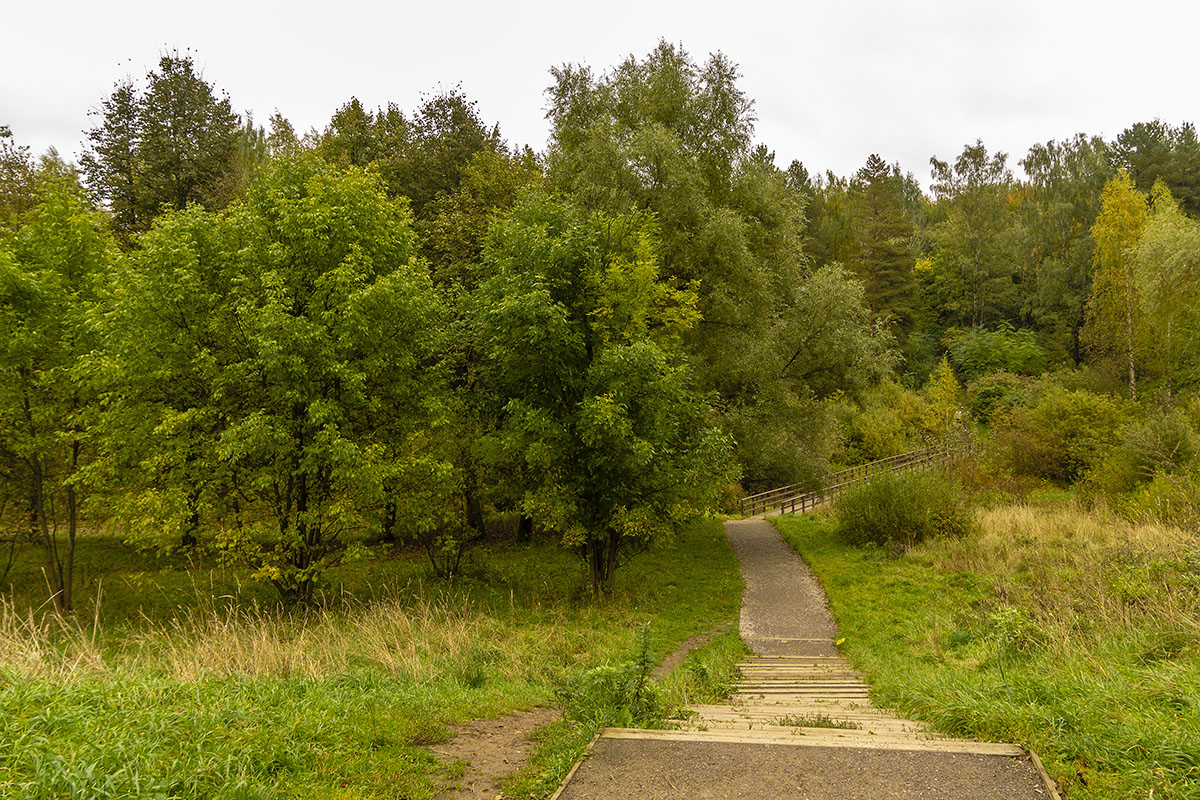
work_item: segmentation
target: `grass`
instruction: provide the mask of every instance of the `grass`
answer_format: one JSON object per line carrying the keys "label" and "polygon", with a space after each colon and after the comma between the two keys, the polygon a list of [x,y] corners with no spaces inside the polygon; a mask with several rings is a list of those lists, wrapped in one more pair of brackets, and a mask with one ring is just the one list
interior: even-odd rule
{"label": "grass", "polygon": [[[686,638],[736,618],[741,586],[736,564],[717,521],[687,529],[674,543],[641,555],[618,573],[612,596],[593,599],[581,593],[578,563],[552,543],[490,547],[480,553],[469,578],[449,586],[425,580],[420,556],[377,550],[370,560],[341,567],[322,606],[305,612],[286,612],[266,604],[267,595],[229,571],[162,558],[152,565],[102,536],[81,545],[81,555],[103,589],[99,605],[66,622],[35,608],[36,586],[15,587],[0,605],[0,798],[118,797],[223,798],[430,798],[458,769],[438,763],[423,747],[442,740],[453,723],[556,702],[567,677],[607,664],[625,663],[638,650],[637,631],[647,624],[646,657],[657,660]],[[594,731],[570,715],[539,733],[539,747],[522,796],[543,796],[556,785]]]}
{"label": "grass", "polygon": [[797,715],[793,714],[780,717],[775,720],[775,724],[784,726],[818,728],[854,730],[862,729],[862,725],[856,722],[841,720],[835,720],[825,713]]}
{"label": "grass", "polygon": [[783,518],[778,524],[786,539],[807,559],[824,583],[850,657],[873,685],[873,699],[951,735],[1020,743],[1037,751],[1068,799],[1153,798],[1200,798],[1200,625],[1200,540],[1178,529],[1132,524],[1070,506],[1002,506],[977,512],[975,530],[963,538],[930,540],[895,559],[879,549],[852,549],[836,538],[829,518]]}

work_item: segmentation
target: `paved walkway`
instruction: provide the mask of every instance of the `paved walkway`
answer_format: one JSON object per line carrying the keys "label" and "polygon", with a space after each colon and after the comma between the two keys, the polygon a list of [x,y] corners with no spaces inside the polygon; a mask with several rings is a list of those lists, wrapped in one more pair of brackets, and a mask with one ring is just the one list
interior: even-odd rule
{"label": "paved walkway", "polygon": [[694,706],[695,716],[681,722],[678,730],[605,729],[584,761],[555,796],[556,800],[599,800],[701,798],[778,798],[782,800],[831,800],[909,798],[929,800],[1045,800],[1054,796],[1032,760],[1015,745],[955,740],[932,733],[921,723],[903,719],[872,705],[866,684],[834,645],[837,632],[821,586],[807,565],[785,544],[773,526],[760,518],[726,522],[726,531],[741,566],[745,587],[739,625],[742,637],[755,655],[740,665],[743,679],[728,705]]}

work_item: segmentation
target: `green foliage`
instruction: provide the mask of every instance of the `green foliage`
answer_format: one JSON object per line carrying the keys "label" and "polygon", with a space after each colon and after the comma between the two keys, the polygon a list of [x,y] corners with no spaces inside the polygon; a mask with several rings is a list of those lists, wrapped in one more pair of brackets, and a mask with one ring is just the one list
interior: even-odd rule
{"label": "green foliage", "polygon": [[1014,281],[1015,263],[1012,252],[1010,230],[1006,217],[1008,193],[1013,178],[1006,165],[1006,154],[999,152],[989,155],[982,141],[967,145],[952,164],[932,158],[933,193],[947,205],[946,216],[932,231],[937,247],[929,290],[937,313],[955,325],[976,327],[996,323],[1011,316],[1017,304],[1017,293]]}
{"label": "green foliage", "polygon": [[1084,359],[1081,338],[1091,277],[1094,243],[1089,233],[1099,211],[1101,189],[1113,172],[1110,147],[1100,138],[1078,134],[1071,140],[1034,145],[1021,164],[1029,178],[1021,193],[1020,213],[1024,254],[1020,281],[1025,294],[1022,311],[1023,323],[1036,329],[1051,361],[1068,360],[1078,364]]}
{"label": "green foliage", "polygon": [[1093,285],[1087,308],[1087,323],[1083,332],[1084,338],[1095,360],[1117,375],[1125,374],[1131,399],[1137,400],[1137,374],[1144,365],[1146,346],[1144,310],[1139,296],[1134,266],[1134,250],[1148,221],[1149,209],[1147,198],[1137,190],[1129,174],[1123,171],[1105,185],[1102,195],[1101,211],[1091,230],[1095,245]]}
{"label": "green foliage", "polygon": [[0,124],[0,230],[12,225],[20,215],[26,212],[33,206],[36,184],[36,171],[29,152],[29,147],[15,144],[10,127]]}
{"label": "green foliage", "polygon": [[124,259],[121,279],[112,287],[104,322],[109,347],[93,368],[109,395],[109,481],[120,482],[132,474],[120,509],[128,521],[194,539],[202,523],[219,531],[219,544],[232,558],[248,560],[288,598],[309,599],[322,572],[342,556],[343,535],[359,535],[385,503],[406,531],[435,531],[447,525],[446,498],[457,478],[438,453],[436,437],[442,394],[438,372],[429,366],[439,345],[443,311],[416,250],[406,205],[387,198],[377,177],[356,169],[341,171],[310,155],[277,158],[259,177],[247,202],[219,214],[193,209],[169,215],[144,238],[142,250]]}
{"label": "green foliage", "polygon": [[85,206],[77,185],[65,178],[45,177],[39,188],[35,205],[12,234],[0,239],[0,451],[8,457],[0,513],[6,526],[25,531],[44,553],[45,579],[55,608],[64,612],[72,607],[73,550],[88,494],[80,484],[80,472],[92,455],[89,425],[96,398],[81,385],[78,374],[85,357],[98,344],[89,319],[97,284],[103,281],[112,253],[111,242],[95,215]]}
{"label": "green foliage", "polygon": [[931,374],[923,392],[927,400],[924,424],[930,438],[940,444],[948,444],[961,433],[966,422],[961,404],[962,388],[947,360],[944,357]]}
{"label": "green foliage", "polygon": [[1156,183],[1151,192],[1152,214],[1131,255],[1139,299],[1146,312],[1146,325],[1154,339],[1154,346],[1149,349],[1150,358],[1163,374],[1168,397],[1182,389],[1200,383],[1200,224],[1180,210],[1164,184]]}
{"label": "green foliage", "polygon": [[1081,390],[1070,390],[1051,384],[1031,407],[1019,407],[998,418],[995,425],[995,440],[1014,473],[1070,482],[1074,482],[1099,465],[1119,439],[1118,432],[1125,419],[1125,412],[1121,403],[1113,398]]}
{"label": "green foliage", "polygon": [[653,213],[659,224],[663,278],[695,289],[700,323],[687,332],[685,343],[701,388],[718,394],[721,426],[732,435],[750,485],[781,483],[822,472],[830,450],[832,417],[822,401],[839,390],[858,389],[891,367],[887,334],[872,327],[861,286],[834,264],[812,273],[802,243],[804,196],[785,173],[774,166],[769,150],[750,147],[753,130],[752,104],[737,85],[737,67],[719,52],[700,65],[679,47],[662,42],[643,59],[630,58],[603,76],[573,64],[554,70],[549,117],[554,127],[547,161],[549,185],[574,195],[585,208],[619,214],[634,210]]}
{"label": "green foliage", "polygon": [[962,536],[970,529],[970,513],[959,487],[939,471],[918,469],[886,472],[848,488],[837,499],[834,507],[838,533],[847,543],[858,546],[871,545],[909,548],[929,538]]}
{"label": "green foliage", "polygon": [[897,330],[908,331],[913,323],[915,283],[913,268],[915,261],[912,246],[915,229],[905,208],[904,183],[898,166],[891,168],[877,154],[873,154],[855,176],[851,186],[851,210],[856,253],[850,262],[864,285],[867,303],[874,317],[885,317]]}
{"label": "green foliage", "polygon": [[858,403],[842,402],[839,408],[843,438],[841,446],[836,453],[837,462],[846,465],[855,465],[919,449],[927,444],[932,432],[926,425],[931,416],[928,403],[919,393],[890,381],[885,381],[861,394]]}
{"label": "green foliage", "polygon": [[949,735],[996,741],[1016,741],[1037,752],[1066,797],[1107,800],[1141,796],[1191,798],[1200,787],[1193,741],[1200,732],[1200,665],[1194,621],[1198,609],[1195,588],[1200,569],[1194,552],[1145,537],[1160,535],[1162,528],[1132,529],[1117,520],[1087,517],[1069,509],[1015,507],[982,513],[972,533],[963,538],[931,540],[899,558],[885,559],[873,551],[846,547],[835,534],[833,523],[791,516],[778,520],[781,531],[811,565],[825,586],[849,656],[874,687],[873,699]]}
{"label": "green foliage", "polygon": [[1194,216],[1200,212],[1200,180],[1197,176],[1197,169],[1200,165],[1200,144],[1193,123],[1184,123],[1176,128],[1158,119],[1151,122],[1138,122],[1122,132],[1113,144],[1114,161],[1126,169],[1135,180],[1138,189],[1148,193],[1157,182],[1162,181],[1168,190],[1178,199],[1184,211]]}
{"label": "green foliage", "polygon": [[127,242],[134,234],[148,229],[153,218],[165,207],[181,210],[194,201],[214,210],[229,204],[246,185],[246,175],[238,172],[243,133],[228,97],[217,98],[211,85],[198,74],[192,56],[175,54],[161,56],[157,69],[148,73],[144,92],[130,80],[118,83],[111,95],[99,104],[99,125],[88,133],[89,147],[80,160],[90,188],[112,210],[114,231]]}
{"label": "green foliage", "polygon": [[567,717],[589,728],[614,727],[641,727],[661,721],[662,705],[650,675],[654,665],[650,653],[650,631],[648,625],[639,629],[637,650],[632,658],[622,662],[601,664],[567,677],[558,690],[557,695],[564,705]]}
{"label": "green foliage", "polygon": [[987,425],[1011,412],[1014,408],[1027,405],[1031,391],[1028,380],[1020,376],[1004,371],[991,373],[970,383],[967,390],[969,410],[973,418]]}
{"label": "green foliage", "polygon": [[973,328],[950,336],[949,354],[959,372],[969,381],[1001,371],[1017,374],[1038,374],[1046,368],[1047,354],[1037,342],[1034,331],[1029,329],[1016,330],[1006,322],[1002,322],[993,332],[983,328]]}
{"label": "green foliage", "polygon": [[491,440],[494,455],[524,481],[523,510],[583,556],[594,588],[608,584],[622,555],[670,534],[680,522],[714,504],[720,486],[730,479],[727,439],[709,425],[709,399],[694,388],[680,349],[680,338],[695,321],[694,295],[660,280],[655,234],[644,218],[591,216],[554,200],[535,197],[495,226],[486,252],[498,275],[481,285],[479,326],[487,390],[504,403],[499,430]]}

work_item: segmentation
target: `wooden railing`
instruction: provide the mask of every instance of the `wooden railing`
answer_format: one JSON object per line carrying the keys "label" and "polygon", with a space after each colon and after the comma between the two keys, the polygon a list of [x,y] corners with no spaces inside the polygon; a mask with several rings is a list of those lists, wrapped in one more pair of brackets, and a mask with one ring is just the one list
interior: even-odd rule
{"label": "wooden railing", "polygon": [[959,457],[961,451],[944,448],[927,448],[874,461],[842,470],[830,475],[822,488],[814,490],[808,489],[799,483],[744,497],[740,501],[740,509],[743,516],[752,516],[773,511],[783,514],[790,513],[802,513],[840,495],[844,488],[881,473],[947,463]]}

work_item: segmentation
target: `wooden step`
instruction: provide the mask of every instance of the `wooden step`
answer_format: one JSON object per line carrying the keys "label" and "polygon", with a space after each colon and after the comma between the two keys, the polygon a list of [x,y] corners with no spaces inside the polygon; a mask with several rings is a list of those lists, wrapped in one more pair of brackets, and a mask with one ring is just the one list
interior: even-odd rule
{"label": "wooden step", "polygon": [[1019,757],[1024,755],[1024,751],[1015,745],[1007,744],[926,738],[919,734],[905,733],[878,733],[818,728],[780,728],[772,727],[753,730],[719,730],[697,731],[649,730],[606,728],[601,731],[600,738],[653,740],[660,741],[692,741],[827,747],[960,753]]}

